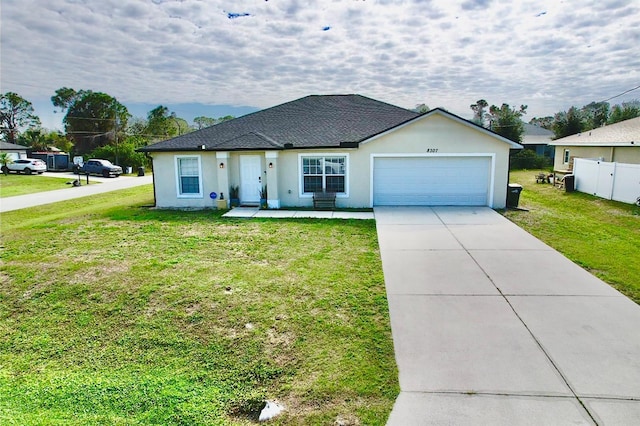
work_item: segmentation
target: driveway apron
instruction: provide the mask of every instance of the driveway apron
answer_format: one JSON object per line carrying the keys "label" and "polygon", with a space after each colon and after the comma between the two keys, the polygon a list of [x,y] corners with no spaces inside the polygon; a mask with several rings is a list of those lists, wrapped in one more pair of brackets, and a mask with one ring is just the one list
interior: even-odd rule
{"label": "driveway apron", "polygon": [[487,207],[384,207],[375,209],[375,214],[401,390],[388,421],[388,425],[450,425],[640,424],[640,307],[551,248]]}

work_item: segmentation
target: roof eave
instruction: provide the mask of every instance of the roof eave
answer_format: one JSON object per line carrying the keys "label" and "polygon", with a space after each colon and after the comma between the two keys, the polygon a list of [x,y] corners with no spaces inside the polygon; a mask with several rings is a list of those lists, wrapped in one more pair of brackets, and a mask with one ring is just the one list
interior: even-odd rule
{"label": "roof eave", "polygon": [[596,147],[600,146],[601,147],[633,147],[640,146],[640,142],[636,145],[635,141],[617,142],[590,142],[586,143],[582,142],[563,142],[553,141],[548,144],[554,146],[575,146]]}
{"label": "roof eave", "polygon": [[199,151],[197,152],[208,151],[214,151],[214,150],[206,148],[191,147],[181,148],[174,148],[170,147],[164,148],[143,148],[145,147],[136,149],[136,152],[190,152]]}

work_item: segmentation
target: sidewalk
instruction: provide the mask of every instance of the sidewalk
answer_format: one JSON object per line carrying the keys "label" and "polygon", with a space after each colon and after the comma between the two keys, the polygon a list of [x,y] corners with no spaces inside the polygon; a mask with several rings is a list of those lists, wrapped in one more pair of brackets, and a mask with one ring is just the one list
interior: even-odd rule
{"label": "sidewalk", "polygon": [[[0,198],[0,212],[6,212],[78,198],[123,189],[149,184],[153,182],[153,175],[146,175],[142,177],[122,176],[115,178],[89,177],[92,184],[86,185],[86,177],[82,176],[82,186],[75,187],[68,185],[62,189],[10,197]],[[69,173],[45,173],[46,176],[66,179],[70,182],[78,177]]]}
{"label": "sidewalk", "polygon": [[329,219],[374,219],[374,212],[356,212],[334,211],[317,211],[295,210],[261,210],[256,207],[236,207],[223,215],[223,217],[236,218],[306,218]]}

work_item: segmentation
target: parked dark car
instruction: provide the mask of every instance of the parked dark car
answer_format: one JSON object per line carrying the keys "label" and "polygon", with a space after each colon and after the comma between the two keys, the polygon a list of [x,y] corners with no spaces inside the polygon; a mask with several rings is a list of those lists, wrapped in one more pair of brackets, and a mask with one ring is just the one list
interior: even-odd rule
{"label": "parked dark car", "polygon": [[80,171],[87,174],[94,174],[101,175],[104,177],[108,177],[113,176],[117,177],[121,175],[123,171],[121,167],[113,164],[109,160],[101,159],[90,159],[84,163]]}

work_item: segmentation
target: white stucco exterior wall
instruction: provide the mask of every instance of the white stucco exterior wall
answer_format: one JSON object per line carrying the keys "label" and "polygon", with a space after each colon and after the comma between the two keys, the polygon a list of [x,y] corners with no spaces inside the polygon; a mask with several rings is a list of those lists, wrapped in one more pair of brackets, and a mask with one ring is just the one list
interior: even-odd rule
{"label": "white stucco exterior wall", "polygon": [[[371,157],[387,154],[399,155],[403,154],[429,156],[465,155],[463,154],[494,156],[493,185],[493,204],[489,207],[498,208],[504,208],[506,203],[506,196],[508,177],[508,164],[510,145],[485,132],[441,114],[434,114],[425,116],[391,132],[361,144],[357,158],[357,167],[367,166],[369,171],[372,171]],[[370,194],[371,189],[370,176],[366,182],[362,179],[357,179],[354,183],[354,192],[359,193],[364,190],[363,185],[367,184],[366,193]],[[367,202],[371,203],[369,195]]]}
{"label": "white stucco exterior wall", "polygon": [[569,156],[574,158],[597,159],[601,159],[607,162],[614,162],[634,164],[640,164],[640,146],[595,146],[559,145],[555,147],[554,170],[566,170],[569,164],[564,162],[564,154],[565,150],[569,150]]}
{"label": "white stucco exterior wall", "polygon": [[[154,153],[152,155],[154,172],[154,180],[156,200],[156,206],[162,208],[213,208],[217,204],[208,196],[212,192],[220,193],[225,191],[225,198],[228,193],[228,189],[220,190],[218,183],[218,164],[215,152],[204,152],[196,151],[194,152],[186,152]],[[201,187],[202,196],[178,197],[178,186],[176,166],[176,156],[191,156],[200,158],[201,169],[202,175]]]}
{"label": "white stucco exterior wall", "polygon": [[[300,155],[345,155],[347,159],[347,195],[336,198],[336,207],[372,207],[372,163],[375,156],[408,154],[412,156],[447,155],[481,155],[491,156],[493,161],[492,190],[493,200],[490,208],[505,208],[508,178],[508,161],[511,145],[488,132],[441,113],[434,113],[422,117],[363,143],[357,148],[331,149],[290,149],[277,151],[277,156],[273,151],[229,152],[225,165],[229,169],[224,173],[225,179],[219,179],[219,161],[214,152],[153,153],[157,206],[164,208],[211,208],[216,204],[208,197],[211,191],[228,194],[230,185],[240,185],[239,158],[243,155],[260,155],[264,183],[275,190],[269,194],[270,204],[285,207],[309,207],[313,205],[312,195],[308,194],[300,195],[301,182]],[[178,198],[177,181],[175,166],[175,155],[192,155],[201,156],[203,193],[201,198]],[[267,167],[271,161],[273,168]]]}
{"label": "white stucco exterior wall", "polygon": [[[335,199],[337,207],[371,207],[372,157],[386,154],[395,155],[405,154],[410,155],[431,155],[446,156],[446,154],[468,154],[494,156],[493,195],[493,208],[504,208],[506,203],[506,195],[508,179],[508,162],[510,146],[493,136],[439,114],[434,114],[413,122],[405,126],[361,144],[359,148],[323,150],[287,150],[282,152],[279,158],[279,193],[281,206],[313,206],[312,197],[299,197],[300,186],[299,155],[346,155],[348,159],[348,197]],[[427,150],[438,151],[430,154]]]}

